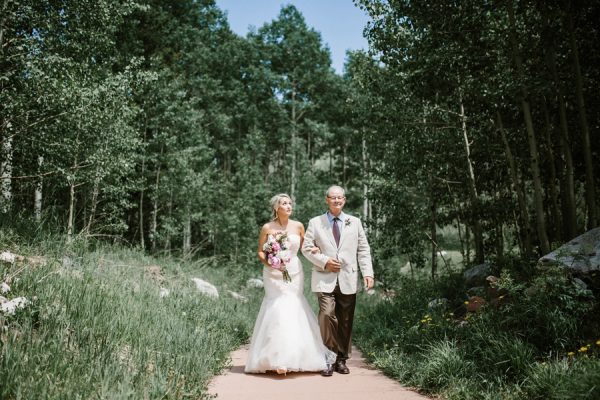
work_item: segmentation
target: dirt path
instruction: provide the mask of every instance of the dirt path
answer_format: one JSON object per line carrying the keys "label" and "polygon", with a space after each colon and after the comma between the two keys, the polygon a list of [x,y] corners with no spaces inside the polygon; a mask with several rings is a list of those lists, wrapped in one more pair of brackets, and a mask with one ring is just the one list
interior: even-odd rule
{"label": "dirt path", "polygon": [[353,357],[347,363],[351,373],[347,375],[336,373],[331,377],[323,377],[318,373],[291,373],[284,376],[273,373],[263,374],[244,374],[244,367],[247,356],[247,347],[243,347],[232,353],[232,367],[213,379],[209,386],[209,392],[217,396],[217,400],[305,400],[329,400],[333,399],[348,400],[363,400],[367,399],[386,400],[414,400],[427,398],[402,386],[397,382],[385,376],[381,372],[366,364],[359,350],[353,347]]}

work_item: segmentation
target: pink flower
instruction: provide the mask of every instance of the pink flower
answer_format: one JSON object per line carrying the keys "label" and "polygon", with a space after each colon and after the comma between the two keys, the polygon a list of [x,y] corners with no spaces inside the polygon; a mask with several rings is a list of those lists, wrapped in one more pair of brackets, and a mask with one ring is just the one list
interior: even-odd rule
{"label": "pink flower", "polygon": [[291,278],[285,266],[291,261],[291,256],[289,251],[290,243],[287,236],[287,232],[278,231],[274,234],[270,234],[267,236],[267,240],[263,246],[263,250],[265,253],[267,258],[267,262],[271,268],[281,271],[285,282],[290,282]]}
{"label": "pink flower", "polygon": [[274,256],[270,258],[270,263],[273,268],[279,269],[280,265],[281,265],[281,261],[278,257]]}

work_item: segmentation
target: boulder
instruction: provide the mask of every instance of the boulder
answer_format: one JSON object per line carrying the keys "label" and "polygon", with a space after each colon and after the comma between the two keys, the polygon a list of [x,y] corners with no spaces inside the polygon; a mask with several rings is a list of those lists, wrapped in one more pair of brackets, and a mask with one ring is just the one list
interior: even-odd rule
{"label": "boulder", "polygon": [[473,287],[474,286],[482,286],[486,281],[486,277],[492,274],[492,265],[486,262],[482,264],[477,265],[466,270],[463,275],[465,279],[467,286]]}
{"label": "boulder", "polygon": [[17,254],[12,253],[9,251],[4,251],[0,253],[0,261],[11,264],[13,264],[18,261],[23,261],[24,257]]}
{"label": "boulder", "polygon": [[431,300],[428,304],[428,309],[431,310],[439,310],[443,311],[447,309],[448,307],[448,299],[444,298],[438,298]]}
{"label": "boulder", "polygon": [[192,280],[196,285],[197,289],[202,293],[210,297],[216,298],[220,297],[217,289],[215,286],[208,282],[198,278],[192,278]]}
{"label": "boulder", "polygon": [[555,263],[569,269],[573,272],[578,273],[587,274],[591,272],[600,270],[600,226],[588,231],[565,244],[554,251],[540,258],[539,262],[543,264],[551,263]]}
{"label": "boulder", "polygon": [[170,293],[170,292],[167,288],[161,287],[159,293],[160,298],[168,297]]}
{"label": "boulder", "polygon": [[247,280],[246,285],[248,287],[258,288],[262,288],[264,285],[262,280],[257,278],[251,278]]}
{"label": "boulder", "polygon": [[485,299],[481,297],[477,296],[470,296],[467,304],[467,311],[470,312],[476,312],[480,310],[486,303]]}
{"label": "boulder", "polygon": [[228,292],[233,298],[242,302],[245,303],[249,300],[244,296],[236,292],[232,291],[229,290]]}

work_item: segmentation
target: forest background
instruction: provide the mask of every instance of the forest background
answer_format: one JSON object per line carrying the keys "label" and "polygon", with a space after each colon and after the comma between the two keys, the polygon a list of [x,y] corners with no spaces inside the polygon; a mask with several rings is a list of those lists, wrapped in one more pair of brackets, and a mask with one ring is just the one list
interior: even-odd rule
{"label": "forest background", "polygon": [[[269,219],[268,199],[277,192],[287,192],[295,199],[295,218],[303,222],[324,211],[324,190],[332,183],[347,188],[347,211],[362,218],[368,230],[379,288],[390,293],[404,284],[407,266],[414,276],[426,270],[430,283],[455,282],[448,277],[468,266],[487,262],[510,269],[524,282],[540,278],[533,261],[574,237],[599,225],[600,146],[598,101],[600,44],[597,23],[600,13],[598,1],[421,2],[364,0],[354,2],[371,16],[365,31],[370,50],[350,52],[343,76],[332,71],[329,49],[293,5],[284,6],[277,18],[242,37],[231,32],[224,14],[212,0],[35,1],[3,0],[0,22],[0,228],[17,232],[51,232],[65,236],[67,244],[82,239],[97,239],[139,248],[150,254],[189,260],[208,259],[242,279],[252,276],[258,228]],[[565,310],[574,325],[569,340],[535,345],[534,358],[567,351],[592,339],[597,330],[583,323],[598,304],[587,295],[572,291],[574,301],[585,305],[581,314]],[[567,277],[557,272],[563,289],[573,290]],[[447,261],[442,254],[451,249],[461,256]],[[461,302],[458,283],[451,301]]]}

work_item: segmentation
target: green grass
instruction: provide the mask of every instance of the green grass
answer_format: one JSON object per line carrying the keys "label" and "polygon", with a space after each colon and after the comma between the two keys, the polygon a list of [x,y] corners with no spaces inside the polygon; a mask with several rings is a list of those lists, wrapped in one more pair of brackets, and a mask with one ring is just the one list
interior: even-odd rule
{"label": "green grass", "polygon": [[[461,285],[460,275],[441,276],[436,283],[421,277],[414,279],[404,277],[394,288],[393,297],[365,296],[358,298],[354,339],[368,359],[387,374],[405,385],[417,388],[422,392],[450,399],[600,399],[600,332],[597,319],[598,305],[589,292],[583,291],[571,282],[562,270],[544,269],[528,282],[516,282],[507,274],[502,275],[501,282],[506,292],[505,302],[498,307],[485,307],[481,313],[467,314],[462,303],[465,298],[465,287]],[[430,301],[441,297],[448,299],[448,308],[431,309],[428,305]]]}
{"label": "green grass", "polygon": [[[44,266],[34,266],[26,262],[14,265],[0,264],[0,277],[13,276],[9,298],[24,296],[33,302],[13,316],[0,317],[3,328],[0,344],[0,399],[31,399],[36,398],[176,399],[205,397],[208,380],[228,363],[228,353],[248,340],[262,295],[262,289],[244,288],[245,277],[259,274],[259,266],[224,265],[218,260],[202,260],[190,264],[171,259],[154,259],[139,251],[118,246],[92,246],[88,243],[75,243],[69,246],[47,238],[31,246],[24,246],[8,234],[0,235],[0,251],[8,250],[25,255],[42,255],[47,259]],[[200,294],[191,280],[192,276],[213,282],[221,291],[217,300]],[[250,299],[246,304],[236,300],[228,294],[228,290],[236,291]],[[159,265],[163,277],[151,276],[146,269],[148,265]],[[168,288],[170,295],[164,298],[159,297],[160,287]]]}

